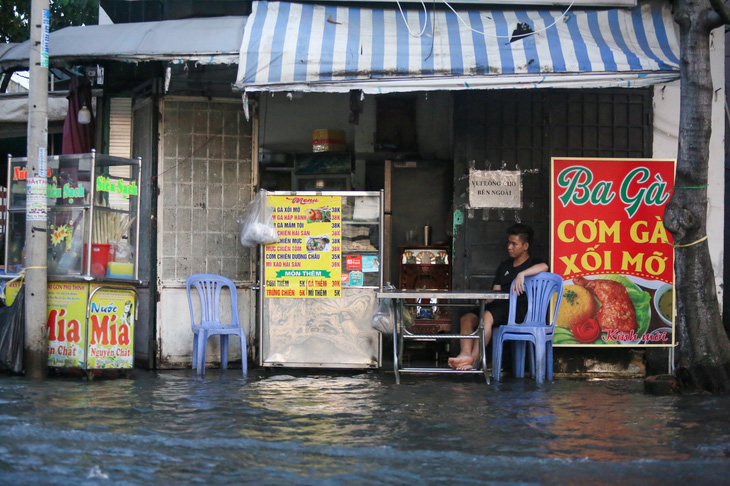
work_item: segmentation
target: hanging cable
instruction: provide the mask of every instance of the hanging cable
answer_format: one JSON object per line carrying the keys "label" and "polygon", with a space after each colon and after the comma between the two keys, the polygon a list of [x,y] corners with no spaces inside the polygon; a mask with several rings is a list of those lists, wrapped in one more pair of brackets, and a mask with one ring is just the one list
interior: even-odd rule
{"label": "hanging cable", "polygon": [[[411,30],[407,20],[403,11],[401,5],[400,1],[396,0],[399,10],[404,21],[406,27],[409,33],[413,37],[422,37],[425,31],[428,21],[426,20],[420,33],[416,35]],[[420,1],[423,7],[426,17],[428,17],[428,13],[425,4],[423,0]]]}
{"label": "hanging cable", "polygon": [[[511,38],[511,35],[497,35],[489,34],[485,32],[481,32],[471,28],[471,27],[460,15],[446,0],[442,0],[445,5],[455,14],[460,22],[468,29],[478,34],[490,37],[499,38]],[[571,9],[574,3],[574,0],[572,0],[570,4],[564,12],[551,24],[539,30],[534,31],[529,35],[533,35],[545,31],[551,27],[557,24],[560,20],[564,18]]]}

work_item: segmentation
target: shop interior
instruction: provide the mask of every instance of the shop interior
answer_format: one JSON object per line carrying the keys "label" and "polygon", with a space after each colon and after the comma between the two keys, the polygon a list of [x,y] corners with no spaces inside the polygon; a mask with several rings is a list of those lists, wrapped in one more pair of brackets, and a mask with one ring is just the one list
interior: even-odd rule
{"label": "shop interior", "polygon": [[[334,191],[349,190],[373,191],[384,190],[384,227],[386,245],[383,258],[383,280],[399,287],[406,285],[425,288],[450,286],[446,271],[436,282],[411,275],[404,277],[398,260],[407,261],[403,252],[430,248],[448,253],[440,261],[449,262],[451,254],[451,219],[453,184],[451,125],[451,96],[447,93],[416,93],[370,96],[354,90],[348,94],[288,93],[263,94],[258,97],[259,131],[258,176],[261,187],[268,190]],[[331,142],[329,146],[315,147],[317,135],[324,135]],[[439,253],[420,252],[413,254],[420,259],[435,258]]]}
{"label": "shop interior", "polygon": [[[260,187],[272,191],[300,190],[305,191],[384,191],[382,272],[384,285],[389,282],[399,288],[451,289],[453,171],[452,154],[452,98],[449,93],[416,93],[370,96],[353,91],[347,94],[289,93],[262,94],[258,99],[259,129],[258,175]],[[451,332],[452,314],[445,308],[418,306],[414,317],[418,332],[432,333]],[[448,348],[414,349],[405,357],[421,352],[430,360],[448,357]]]}

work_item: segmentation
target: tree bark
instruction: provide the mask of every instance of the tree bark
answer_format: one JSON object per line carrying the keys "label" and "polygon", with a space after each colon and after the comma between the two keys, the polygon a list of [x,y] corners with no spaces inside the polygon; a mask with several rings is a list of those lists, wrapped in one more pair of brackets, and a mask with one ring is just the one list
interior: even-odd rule
{"label": "tree bark", "polygon": [[724,23],[714,11],[710,0],[677,0],[675,18],[680,27],[680,63],[681,89],[678,156],[675,190],[665,212],[665,226],[672,234],[676,245],[675,260],[677,311],[675,327],[679,344],[676,374],[682,388],[724,393],[730,392],[730,341],[724,329],[715,290],[714,277],[706,236],[707,212],[707,187],[713,89],[710,65],[709,37],[712,30]]}

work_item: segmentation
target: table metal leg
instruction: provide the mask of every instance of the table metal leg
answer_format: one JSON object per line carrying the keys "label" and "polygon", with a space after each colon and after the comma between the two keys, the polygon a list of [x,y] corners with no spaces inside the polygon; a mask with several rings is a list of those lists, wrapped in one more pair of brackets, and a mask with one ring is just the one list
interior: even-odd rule
{"label": "table metal leg", "polygon": [[[477,294],[473,292],[459,293],[452,293],[436,292],[432,294],[427,292],[419,292],[413,295],[406,292],[384,292],[377,297],[392,299],[393,306],[393,365],[396,384],[400,384],[401,373],[413,374],[452,373],[478,374],[483,373],[487,384],[491,383],[486,354],[484,315],[486,299],[506,299],[508,295],[500,293],[481,293]],[[449,300],[462,300],[477,301],[479,308],[479,323],[477,329],[467,335],[455,334],[431,334],[419,333],[413,334],[403,326],[403,320],[407,311],[401,299],[408,298],[437,298],[444,294],[449,301],[438,302],[442,305],[453,306],[466,306],[470,304],[454,303]],[[474,366],[467,370],[454,370],[449,367],[439,367],[439,363],[432,367],[427,366],[423,367],[404,363],[404,348],[408,341],[430,341],[439,342],[449,340],[473,340],[479,348]],[[435,295],[435,297],[426,297],[426,295]]]}
{"label": "table metal leg", "polygon": [[394,301],[394,309],[393,332],[393,355],[394,371],[396,382],[396,384],[400,384],[399,365],[400,367],[399,359],[400,354],[399,345],[403,344],[400,342],[399,327],[400,317],[401,319],[400,310],[400,306]]}
{"label": "table metal leg", "polygon": [[484,340],[484,323],[485,301],[481,299],[480,304],[480,317],[479,324],[478,328],[480,333],[478,341],[480,348],[480,353],[479,355],[481,359],[482,368],[487,384],[490,384],[490,378],[487,367],[486,356],[486,344]]}

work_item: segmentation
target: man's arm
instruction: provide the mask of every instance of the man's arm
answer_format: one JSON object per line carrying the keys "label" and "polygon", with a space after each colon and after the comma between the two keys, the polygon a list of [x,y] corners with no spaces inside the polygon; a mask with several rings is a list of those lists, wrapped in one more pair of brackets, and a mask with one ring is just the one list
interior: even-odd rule
{"label": "man's arm", "polygon": [[542,272],[550,271],[548,265],[544,263],[538,263],[517,274],[517,275],[513,283],[513,288],[519,296],[525,291],[524,282],[525,277],[532,276]]}

